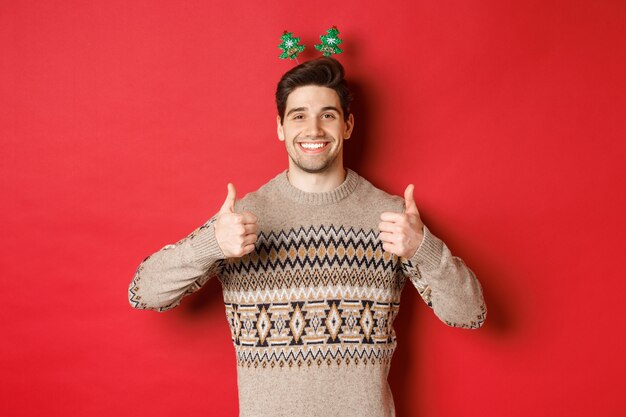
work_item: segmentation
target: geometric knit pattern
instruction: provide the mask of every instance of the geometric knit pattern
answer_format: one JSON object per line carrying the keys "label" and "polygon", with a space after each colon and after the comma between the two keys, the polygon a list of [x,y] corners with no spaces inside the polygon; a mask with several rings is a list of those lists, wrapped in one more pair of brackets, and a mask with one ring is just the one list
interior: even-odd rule
{"label": "geometric knit pattern", "polygon": [[374,363],[388,363],[395,347],[396,340],[391,323],[399,311],[399,303],[380,303],[357,300],[313,300],[305,302],[279,303],[264,305],[239,305],[227,304],[226,308],[233,340],[237,349],[239,365],[255,366],[276,363],[281,366],[297,364],[298,366],[315,364],[350,364],[350,358],[356,366],[360,361],[366,365],[370,359]]}
{"label": "geometric knit pattern", "polygon": [[[360,282],[351,281],[346,283],[384,288],[398,287],[394,274],[399,258],[382,249],[382,243],[375,232],[340,228],[338,229],[332,226],[322,226],[316,228],[312,227],[267,234],[260,232],[255,251],[238,259],[233,259],[225,264],[221,272],[222,282],[227,290],[234,286],[237,291],[257,290],[270,288],[287,287],[295,285],[302,286],[302,281],[292,282],[287,276],[278,281],[271,276],[278,272],[292,270],[313,272],[325,269],[337,270],[354,268],[363,271],[379,274],[356,277]],[[316,285],[332,283],[320,281],[321,277],[318,273],[311,283]],[[264,275],[262,279],[254,279],[266,271],[271,271],[270,275]],[[337,276],[332,284],[339,284]],[[326,277],[332,281],[334,277]]]}
{"label": "geometric knit pattern", "polygon": [[257,216],[259,229],[254,251],[240,258],[225,258],[216,238],[214,225],[217,215],[183,239],[152,254],[139,265],[128,289],[129,303],[136,308],[163,311],[176,307],[186,295],[197,291],[212,276],[221,281],[226,314],[236,355],[241,417],[308,416],[349,414],[369,417],[394,416],[393,398],[386,380],[397,341],[393,323],[399,312],[401,293],[407,281],[411,282],[425,302],[441,320],[451,326],[477,328],[484,322],[486,313],[480,285],[472,271],[424,226],[421,246],[412,258],[405,259],[383,250],[378,228],[380,212],[403,212],[403,200],[380,190],[351,170],[347,170],[345,181],[331,192],[307,193],[294,187],[284,171],[257,190],[236,202],[236,213],[251,212]]}
{"label": "geometric knit pattern", "polygon": [[433,312],[450,326],[476,328],[484,322],[486,311],[481,287],[473,272],[424,226],[422,243],[416,253],[407,260],[383,250],[378,228],[381,213],[390,211],[400,213],[405,209],[402,198],[385,193],[351,170],[347,170],[343,184],[328,192],[310,193],[298,189],[289,181],[288,171],[284,171],[252,193],[235,202],[235,213],[252,212],[257,218],[258,232],[254,251],[240,258],[225,258],[215,235],[216,215],[183,239],[152,254],[139,264],[128,290],[129,303],[136,308],[163,311],[176,307],[186,295],[197,291],[212,276],[221,281],[226,315],[236,356],[241,417],[314,416],[356,415],[366,417],[394,416],[393,398],[387,379],[391,361],[397,342],[393,324],[399,312],[401,293],[406,282],[410,281]]}
{"label": "geometric knit pattern", "polygon": [[375,232],[324,226],[314,227],[310,226],[276,233],[259,233],[255,251],[248,255],[224,262],[220,274],[228,320],[239,366],[255,367],[388,364],[396,345],[396,339],[392,324],[399,310],[401,291],[405,281],[397,257],[382,249],[382,243]]}

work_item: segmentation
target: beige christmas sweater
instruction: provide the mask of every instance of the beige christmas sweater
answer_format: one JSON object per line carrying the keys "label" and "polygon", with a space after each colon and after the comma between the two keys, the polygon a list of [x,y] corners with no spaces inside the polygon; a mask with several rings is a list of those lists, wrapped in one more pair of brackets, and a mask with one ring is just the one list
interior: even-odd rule
{"label": "beige christmas sweater", "polygon": [[259,233],[255,251],[240,258],[225,259],[214,235],[215,216],[183,239],[151,255],[140,264],[129,287],[129,301],[134,308],[162,311],[176,307],[185,295],[195,292],[211,277],[217,277],[222,285],[226,313],[236,354],[241,417],[282,416],[334,416],[345,415],[381,417],[395,415],[393,399],[387,378],[396,343],[393,322],[399,310],[401,293],[408,279],[438,317],[452,327],[479,328],[487,315],[481,288],[474,274],[460,258],[453,256],[445,244],[425,226],[423,241],[411,259],[400,258],[383,250],[377,228],[383,211],[403,212],[404,200],[380,190],[351,170],[347,170],[346,180],[337,188],[325,193],[305,193],[289,184],[286,170],[236,203],[235,212],[250,211],[258,217]]}

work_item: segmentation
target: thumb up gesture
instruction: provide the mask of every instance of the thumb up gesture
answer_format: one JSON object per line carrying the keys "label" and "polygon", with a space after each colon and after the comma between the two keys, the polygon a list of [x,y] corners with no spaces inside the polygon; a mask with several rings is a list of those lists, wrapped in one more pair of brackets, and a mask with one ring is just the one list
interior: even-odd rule
{"label": "thumb up gesture", "polygon": [[383,212],[380,217],[381,221],[378,226],[380,231],[379,237],[383,244],[383,249],[400,257],[409,258],[415,254],[420,245],[423,238],[423,225],[413,195],[414,186],[411,184],[407,186],[404,194],[405,204],[405,213]]}
{"label": "thumb up gesture", "polygon": [[255,215],[249,212],[240,213],[235,213],[234,209],[236,198],[236,191],[233,184],[228,183],[228,194],[218,214],[214,227],[216,240],[222,251],[227,258],[240,257],[249,253],[254,250],[258,232],[257,219]]}

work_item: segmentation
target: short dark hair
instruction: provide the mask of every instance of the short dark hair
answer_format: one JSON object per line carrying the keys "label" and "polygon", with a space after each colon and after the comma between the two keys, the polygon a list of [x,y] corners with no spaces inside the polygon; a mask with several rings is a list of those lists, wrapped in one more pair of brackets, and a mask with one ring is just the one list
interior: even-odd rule
{"label": "short dark hair", "polygon": [[276,93],[276,101],[278,113],[282,125],[285,113],[287,98],[292,91],[299,87],[311,85],[327,87],[333,89],[338,95],[343,112],[344,120],[350,115],[350,103],[352,100],[352,95],[344,78],[345,71],[342,65],[334,58],[324,56],[319,58],[307,61],[293,68],[284,74],[278,83]]}

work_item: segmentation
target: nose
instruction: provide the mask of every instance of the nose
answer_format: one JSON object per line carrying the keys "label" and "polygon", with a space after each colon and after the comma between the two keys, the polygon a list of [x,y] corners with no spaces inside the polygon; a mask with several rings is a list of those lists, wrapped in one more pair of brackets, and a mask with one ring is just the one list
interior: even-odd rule
{"label": "nose", "polygon": [[307,136],[318,137],[324,136],[325,134],[321,126],[321,121],[317,118],[310,118],[307,125]]}

